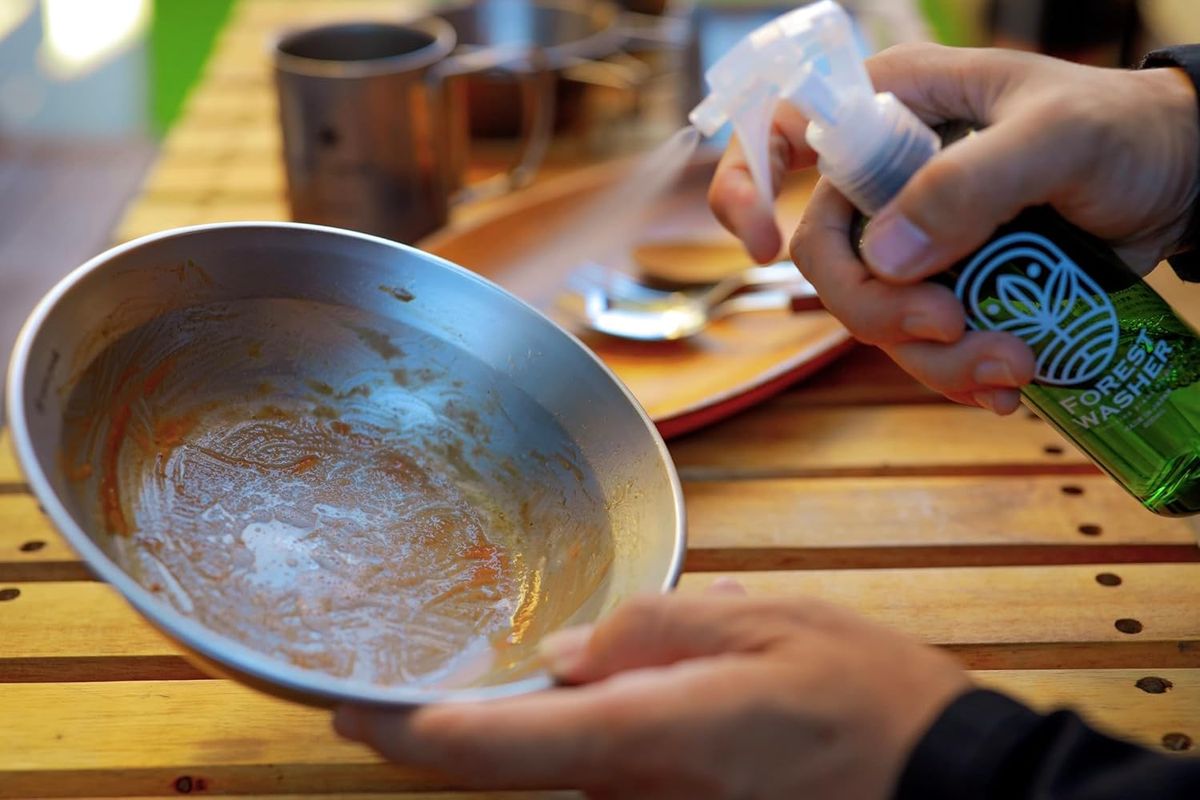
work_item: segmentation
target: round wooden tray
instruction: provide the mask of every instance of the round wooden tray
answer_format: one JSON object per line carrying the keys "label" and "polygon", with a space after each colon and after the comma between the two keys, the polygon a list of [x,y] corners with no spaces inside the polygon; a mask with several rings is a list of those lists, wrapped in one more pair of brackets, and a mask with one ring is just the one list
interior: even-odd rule
{"label": "round wooden tray", "polygon": [[[648,343],[619,340],[586,331],[553,308],[554,288],[562,285],[573,264],[554,265],[545,252],[578,229],[580,215],[604,192],[627,174],[630,163],[601,165],[550,181],[505,199],[483,215],[448,228],[421,242],[421,247],[477,272],[542,308],[591,347],[633,392],[666,437],[678,435],[726,417],[768,397],[825,365],[853,344],[847,331],[827,311],[769,312],[739,315],[716,323],[699,336],[680,342]],[[694,160],[671,191],[654,203],[642,229],[620,266],[636,270],[633,253],[652,253],[655,273],[687,274],[691,261],[705,278],[713,277],[714,260],[734,255],[736,240],[717,225],[706,203],[706,190],[716,159],[706,154]],[[784,231],[792,230],[811,191],[813,177],[802,173],[784,189],[777,211]],[[749,259],[729,263],[730,272],[749,265]],[[531,276],[527,265],[537,262],[539,273]]]}

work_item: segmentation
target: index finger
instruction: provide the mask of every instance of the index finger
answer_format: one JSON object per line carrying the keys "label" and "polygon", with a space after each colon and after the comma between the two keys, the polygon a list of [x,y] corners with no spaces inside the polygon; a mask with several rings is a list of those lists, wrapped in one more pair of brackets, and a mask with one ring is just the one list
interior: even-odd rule
{"label": "index finger", "polygon": [[645,739],[636,732],[685,717],[713,673],[706,663],[692,662],[671,667],[630,672],[602,682],[578,688],[557,688],[534,694],[482,703],[430,705],[409,712],[345,706],[338,710],[335,725],[341,734],[372,746],[390,760],[412,766],[436,769],[476,788],[541,789],[599,786],[612,782],[626,760],[622,749]]}
{"label": "index finger", "polygon": [[1004,98],[1014,94],[1033,64],[1054,60],[1041,55],[990,48],[961,48],[921,42],[895,45],[869,58],[866,63],[875,91],[890,92],[929,125],[961,120],[986,125],[993,123],[1001,112]]}
{"label": "index finger", "polygon": [[[772,209],[763,206],[751,175],[741,143],[734,136],[719,162],[710,185],[708,197],[711,208],[722,225],[741,240],[752,257],[762,264],[777,258],[782,246],[782,238],[777,226]],[[780,103],[772,125],[769,143],[773,190],[776,194],[786,172],[813,166],[817,157],[804,141],[807,119],[797,110],[787,103]]]}

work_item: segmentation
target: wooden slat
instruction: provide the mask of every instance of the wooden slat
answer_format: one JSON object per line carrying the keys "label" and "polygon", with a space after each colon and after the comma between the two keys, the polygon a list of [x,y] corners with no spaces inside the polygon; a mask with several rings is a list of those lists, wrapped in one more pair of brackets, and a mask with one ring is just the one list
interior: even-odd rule
{"label": "wooden slat", "polygon": [[167,157],[186,157],[192,159],[218,159],[234,152],[245,154],[253,153],[263,158],[278,158],[281,151],[281,135],[276,126],[251,122],[241,126],[234,126],[226,130],[198,129],[185,125],[173,129],[163,143],[163,154]]}
{"label": "wooden slat", "polygon": [[225,681],[132,682],[1,686],[0,720],[6,729],[15,733],[0,753],[0,797],[57,796],[116,793],[136,795],[169,793],[183,777],[195,788],[203,781],[205,793],[355,791],[443,788],[445,781],[426,773],[383,764],[366,748],[340,739],[330,729],[328,712],[290,704]]}
{"label": "wooden slat", "polygon": [[811,379],[798,385],[780,397],[780,403],[806,405],[852,405],[898,403],[950,403],[944,397],[919,383],[896,365],[887,355],[877,348],[859,344]]}
{"label": "wooden slat", "polygon": [[[976,668],[1120,667],[1156,664],[1162,667],[1200,667],[1200,617],[1193,599],[1200,563],[1072,566],[746,572],[737,576],[751,594],[769,596],[811,596],[853,609],[880,622],[955,651],[967,665]],[[679,590],[687,592],[703,591],[716,577],[703,572],[684,575]],[[1123,633],[1115,627],[1118,620],[1133,620],[1142,626],[1138,634]],[[1120,578],[1118,586],[1102,585],[1096,578],[1101,574]]]}
{"label": "wooden slat", "polygon": [[[436,775],[384,764],[366,748],[340,739],[330,729],[328,712],[291,704],[225,681],[126,682],[5,685],[1,688],[0,729],[10,732],[0,753],[0,797],[167,793],[184,777],[195,792],[200,781],[208,794],[333,791],[341,795],[357,792],[437,788],[447,783]],[[1007,691],[1042,710],[1069,703],[1101,727],[1155,746],[1166,732],[1200,735],[1200,670],[1099,670],[991,672],[976,675],[981,683]],[[1174,688],[1162,694],[1150,695],[1134,687],[1137,680],[1150,674],[1170,680]],[[465,795],[482,800],[488,795]]]}
{"label": "wooden slat", "polygon": [[1096,472],[1089,461],[1044,422],[1021,414],[1002,418],[981,409],[947,404],[901,406],[799,407],[785,396],[701,432],[671,442],[671,451],[682,476],[691,479],[842,475],[1062,473]]}
{"label": "wooden slat", "polygon": [[1080,476],[809,479],[694,482],[684,483],[689,529],[689,570],[802,569],[905,566],[950,566],[1182,560],[1200,559],[1193,523],[1150,514],[1106,476]]}
{"label": "wooden slat", "polygon": [[165,197],[196,199],[209,195],[216,201],[232,198],[283,197],[284,183],[282,166],[269,159],[254,165],[240,164],[230,165],[224,164],[214,165],[189,162],[183,159],[164,160],[147,177],[143,187],[143,197],[159,199]]}
{"label": "wooden slat", "polygon": [[[973,674],[981,685],[1010,694],[1042,712],[1068,706],[1076,709],[1093,724],[1111,733],[1162,750],[1163,735],[1182,732],[1195,741],[1200,741],[1200,669],[1148,669],[1143,670],[1059,670],[980,671]],[[1148,676],[1169,681],[1172,687],[1159,695],[1138,689],[1137,681]],[[1193,748],[1188,755],[1200,757],[1200,748]]]}
{"label": "wooden slat", "polygon": [[[1200,564],[1127,564],[1123,565],[748,572],[738,575],[753,594],[780,596],[809,595],[837,603],[959,653],[968,665],[980,668],[1016,668],[1069,666],[1114,667],[1151,663],[1165,667],[1200,666],[1200,618],[1192,598],[1200,575]],[[103,680],[144,675],[179,678],[198,674],[178,656],[177,647],[150,626],[107,585],[91,582],[43,582],[5,585],[20,590],[20,596],[0,604],[0,626],[5,644],[0,660],[0,681]],[[701,591],[714,579],[711,574],[693,573],[682,577],[681,592]],[[1144,627],[1139,634],[1125,634],[1115,628],[1117,619],[1135,619]],[[1095,578],[1102,572],[1120,576],[1121,586],[1102,586]]]}
{"label": "wooden slat", "polygon": [[252,220],[257,221],[287,220],[289,216],[284,199],[270,200],[264,198],[260,200],[250,199],[244,202],[212,204],[208,203],[148,200],[137,203],[130,208],[116,230],[114,236],[116,241],[125,241],[172,227],[224,221]]}
{"label": "wooden slat", "polygon": [[11,492],[22,488],[24,479],[16,460],[9,429],[5,426],[0,432],[0,493]]}
{"label": "wooden slat", "polygon": [[[1200,559],[1193,522],[1150,515],[1105,476],[1086,476],[799,479],[684,483],[689,527],[688,570],[820,569],[1126,562],[1185,561]],[[90,575],[28,494],[0,494],[0,579],[11,582],[84,579]]]}
{"label": "wooden slat", "polygon": [[33,497],[25,494],[0,494],[0,581],[14,582],[30,580],[76,580],[86,578],[89,574],[74,552],[67,546],[64,539],[54,530]]}

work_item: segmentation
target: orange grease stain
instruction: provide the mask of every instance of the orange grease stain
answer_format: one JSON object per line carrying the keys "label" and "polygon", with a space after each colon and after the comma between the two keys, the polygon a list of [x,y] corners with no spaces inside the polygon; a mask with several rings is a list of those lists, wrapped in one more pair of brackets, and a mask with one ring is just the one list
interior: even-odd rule
{"label": "orange grease stain", "polygon": [[169,357],[164,360],[148,374],[143,383],[143,396],[148,397],[155,393],[171,370],[174,366],[175,362],[175,357]]}
{"label": "orange grease stain", "polygon": [[69,481],[76,482],[87,480],[93,473],[93,469],[90,463],[84,463],[76,465],[64,460],[63,469]]}
{"label": "orange grease stain", "polygon": [[[137,396],[137,386],[126,388],[138,370],[136,358],[119,376],[114,387],[109,426],[101,454],[101,473],[99,487],[100,503],[107,530],[111,533],[128,537],[131,531],[120,497],[119,464],[120,453],[129,429],[132,395]],[[178,445],[195,420],[188,424],[181,418],[177,420],[163,420],[156,425],[154,433],[155,444],[162,448],[172,448]],[[158,390],[174,365],[175,357],[168,357],[152,369],[141,383],[141,396],[148,397]],[[133,437],[136,443],[146,451],[151,449],[141,432],[134,432]]]}
{"label": "orange grease stain", "polygon": [[494,567],[479,565],[472,570],[471,577],[468,583],[473,587],[490,586],[496,584],[500,577],[498,570]]}
{"label": "orange grease stain", "polygon": [[109,427],[101,456],[102,471],[99,489],[100,501],[107,529],[111,533],[128,536],[130,531],[120,499],[118,475],[118,465],[119,455],[131,414],[129,404],[125,402],[114,407],[111,414]]}
{"label": "orange grease stain", "polygon": [[164,418],[157,421],[154,428],[154,440],[160,453],[166,454],[183,443],[186,437],[196,425],[197,421],[194,412],[180,416]]}
{"label": "orange grease stain", "polygon": [[309,455],[302,458],[293,465],[289,471],[293,474],[299,475],[307,472],[317,465],[320,461],[319,457],[315,455]]}

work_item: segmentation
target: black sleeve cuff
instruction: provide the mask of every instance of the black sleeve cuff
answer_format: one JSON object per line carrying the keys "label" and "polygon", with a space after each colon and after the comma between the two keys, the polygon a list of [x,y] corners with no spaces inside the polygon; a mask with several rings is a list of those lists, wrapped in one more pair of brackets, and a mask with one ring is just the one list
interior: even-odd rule
{"label": "black sleeve cuff", "polygon": [[[1196,88],[1198,100],[1200,100],[1200,44],[1191,44],[1160,49],[1148,53],[1139,64],[1138,69],[1169,67],[1182,69]],[[1190,220],[1180,243],[1180,252],[1169,257],[1167,261],[1182,280],[1195,282],[1200,280],[1200,199],[1194,202]],[[1198,118],[1200,118],[1200,102],[1198,102]]]}
{"label": "black sleeve cuff", "polygon": [[1200,759],[1171,756],[1099,733],[1068,709],[1040,715],[1014,701],[990,691],[974,690],[961,696],[945,709],[912,753],[898,785],[895,800],[1143,800],[1197,800],[1200,796]]}
{"label": "black sleeve cuff", "polygon": [[987,796],[989,784],[1005,759],[1039,724],[1042,718],[1036,713],[1006,696],[987,690],[975,689],[957,698],[942,713],[914,750],[901,777],[894,800],[929,800],[977,798]]}

